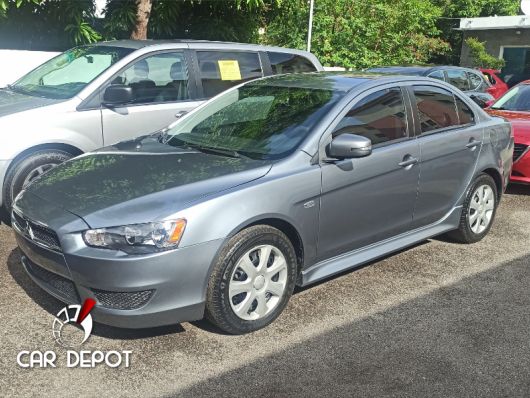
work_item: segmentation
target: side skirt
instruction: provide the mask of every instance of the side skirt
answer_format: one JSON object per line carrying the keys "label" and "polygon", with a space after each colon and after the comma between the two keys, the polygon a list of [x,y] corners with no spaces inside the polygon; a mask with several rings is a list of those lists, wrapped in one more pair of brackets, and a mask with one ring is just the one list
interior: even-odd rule
{"label": "side skirt", "polygon": [[462,205],[454,208],[441,220],[435,223],[388,239],[332,258],[324,260],[302,271],[299,286],[305,286],[314,283],[331,276],[342,272],[346,270],[355,268],[374,260],[403,249],[430,238],[458,228],[462,209]]}

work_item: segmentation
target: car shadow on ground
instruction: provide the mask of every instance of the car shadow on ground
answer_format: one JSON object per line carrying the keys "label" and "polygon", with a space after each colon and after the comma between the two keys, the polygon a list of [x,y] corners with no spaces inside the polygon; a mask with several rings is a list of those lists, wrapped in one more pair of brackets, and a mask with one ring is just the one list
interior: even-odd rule
{"label": "car shadow on ground", "polygon": [[513,195],[521,195],[530,196],[530,185],[518,184],[509,184],[506,191],[506,194]]}
{"label": "car shadow on ground", "polygon": [[[39,287],[27,274],[21,264],[19,249],[14,249],[8,257],[7,263],[8,269],[11,275],[16,282],[36,304],[53,316],[54,316],[66,305],[52,296]],[[129,340],[140,339],[184,332],[186,330],[179,324],[162,327],[143,329],[132,329],[118,328],[102,324],[95,322],[92,333],[94,335],[111,339],[118,339]]]}
{"label": "car shadow on ground", "polygon": [[530,389],[528,378],[530,371],[530,345],[528,341],[528,328],[530,324],[530,296],[527,291],[530,280],[530,254],[451,284],[442,285],[430,292],[354,320],[344,320],[344,324],[305,340],[202,381],[184,390],[176,391],[171,396],[218,397],[220,391],[232,391],[234,396],[272,397],[318,397],[327,396],[370,397],[405,396],[415,397],[438,396],[527,396]]}

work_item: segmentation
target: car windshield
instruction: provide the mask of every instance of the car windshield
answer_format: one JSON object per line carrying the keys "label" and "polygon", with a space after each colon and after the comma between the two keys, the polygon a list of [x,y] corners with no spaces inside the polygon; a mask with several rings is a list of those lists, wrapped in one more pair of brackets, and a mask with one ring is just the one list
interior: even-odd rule
{"label": "car windshield", "polygon": [[319,88],[292,87],[270,84],[266,80],[251,83],[225,93],[172,126],[167,133],[167,144],[175,146],[185,146],[215,151],[223,151],[256,159],[280,159],[292,153],[310,133],[319,120],[328,113],[333,106],[344,94],[343,92]]}
{"label": "car windshield", "polygon": [[494,109],[516,111],[530,111],[530,85],[524,84],[515,87],[509,91],[494,104],[490,108]]}
{"label": "car windshield", "polygon": [[112,65],[133,51],[127,48],[106,46],[86,46],[69,50],[51,59],[20,79],[13,85],[8,87],[15,91],[30,95],[54,99],[67,99],[76,95],[88,84]]}

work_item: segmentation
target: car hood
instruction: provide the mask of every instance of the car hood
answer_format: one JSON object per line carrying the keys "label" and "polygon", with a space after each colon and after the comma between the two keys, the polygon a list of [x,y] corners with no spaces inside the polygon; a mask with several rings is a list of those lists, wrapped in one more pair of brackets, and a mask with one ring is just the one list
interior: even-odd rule
{"label": "car hood", "polygon": [[55,104],[64,100],[49,99],[31,96],[15,92],[8,89],[0,89],[0,117],[1,117],[28,110],[54,104]]}
{"label": "car hood", "polygon": [[225,190],[259,178],[267,174],[271,167],[270,162],[241,158],[235,158],[172,147],[157,143],[143,145],[132,142],[111,147],[81,156],[56,167],[28,186],[27,191],[80,217],[93,228],[97,228],[153,221],[167,216],[184,208],[191,203],[205,196]]}
{"label": "car hood", "polygon": [[530,112],[515,111],[511,111],[488,109],[487,111],[490,115],[495,116],[502,117],[508,120],[512,125],[514,133],[516,143],[530,143]]}

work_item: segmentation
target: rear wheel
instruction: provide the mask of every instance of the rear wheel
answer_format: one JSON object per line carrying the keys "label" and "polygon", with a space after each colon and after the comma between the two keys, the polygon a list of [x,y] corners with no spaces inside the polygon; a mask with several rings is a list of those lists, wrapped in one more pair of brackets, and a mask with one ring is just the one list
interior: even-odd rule
{"label": "rear wheel", "polygon": [[492,177],[486,174],[481,174],[475,180],[469,189],[468,194],[464,203],[459,228],[447,235],[454,240],[463,243],[474,243],[483,239],[487,234],[491,228],[496,212],[498,201],[497,187]]}
{"label": "rear wheel", "polygon": [[73,157],[73,155],[67,152],[59,150],[41,150],[32,153],[16,161],[10,168],[7,173],[4,181],[3,200],[3,206],[2,211],[6,224],[9,220],[9,216],[13,202],[17,195],[33,181],[37,178],[57,165]]}
{"label": "rear wheel", "polygon": [[296,280],[297,266],[295,252],[289,239],[280,231],[270,226],[262,225],[248,228],[233,237],[219,255],[210,279],[207,293],[206,314],[209,320],[228,333],[237,334],[247,333],[263,328],[276,319],[283,310],[292,294]]}

